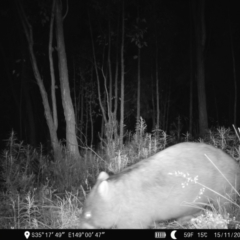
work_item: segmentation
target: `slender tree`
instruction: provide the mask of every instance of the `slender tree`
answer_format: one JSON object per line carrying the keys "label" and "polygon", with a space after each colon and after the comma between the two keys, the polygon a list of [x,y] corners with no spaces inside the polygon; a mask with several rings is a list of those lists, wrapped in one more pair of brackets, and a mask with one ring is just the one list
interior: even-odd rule
{"label": "slender tree", "polygon": [[57,108],[56,97],[55,90],[56,90],[54,66],[53,57],[52,55],[53,51],[52,43],[53,39],[53,28],[55,16],[55,13],[56,1],[54,0],[52,6],[52,10],[50,23],[49,34],[49,43],[48,47],[49,55],[50,71],[51,81],[51,93],[52,103],[53,119],[56,130],[58,129],[58,123]]}
{"label": "slender tree", "polygon": [[125,27],[124,20],[125,22],[124,5],[124,0],[122,2],[122,30],[121,35],[122,33],[121,50],[121,103],[120,120],[120,144],[122,149],[123,142],[124,126],[124,81],[125,75],[124,77],[125,72],[124,67],[124,37]]}
{"label": "slender tree", "polygon": [[56,127],[53,120],[52,113],[48,100],[48,98],[46,90],[44,86],[44,84],[40,74],[36,58],[33,47],[34,45],[33,34],[32,27],[27,18],[20,2],[16,2],[18,3],[18,10],[21,21],[24,31],[28,43],[28,47],[29,51],[34,75],[38,85],[43,102],[45,116],[47,123],[49,129],[52,146],[53,147],[54,157],[55,160],[61,158],[61,151],[57,135],[56,128]]}
{"label": "slender tree", "polygon": [[134,42],[138,49],[138,53],[137,60],[138,58],[137,67],[137,109],[137,113],[136,118],[138,122],[140,119],[140,115],[141,103],[140,98],[141,100],[141,49],[145,46],[147,46],[147,43],[143,40],[144,34],[147,30],[147,28],[143,26],[146,22],[145,19],[140,19],[139,14],[140,16],[139,10],[139,6],[138,9],[138,16],[135,23],[133,24],[132,29],[132,33],[127,35],[131,38],[131,42]]}
{"label": "slender tree", "polygon": [[205,0],[195,0],[196,1],[193,1],[194,12],[193,10],[194,18],[195,31],[196,45],[197,69],[197,77],[198,95],[198,99],[199,121],[199,126],[200,136],[204,136],[208,127],[207,102],[206,104],[205,75],[204,56],[204,52],[206,40],[205,18],[204,10],[205,6]]}
{"label": "slender tree", "polygon": [[[119,47],[118,34],[120,22],[119,17],[118,18],[116,30],[113,30],[112,21],[112,15],[110,11],[110,6],[115,7],[112,5],[107,5],[107,7],[103,5],[97,5],[97,7],[101,9],[103,13],[106,11],[108,14],[108,33],[104,34],[104,33],[98,36],[98,42],[103,48],[103,52],[101,61],[100,65],[97,59],[97,54],[95,48],[93,33],[93,29],[89,13],[89,22],[92,47],[93,58],[93,62],[96,76],[97,84],[98,99],[102,115],[101,136],[101,144],[104,143],[104,146],[107,147],[107,151],[109,156],[115,155],[115,150],[121,145],[119,141],[119,136],[118,132],[119,128],[117,117],[118,101],[119,101],[118,94],[119,62]],[[114,71],[113,65],[115,66],[115,76],[113,79],[113,69]],[[116,53],[114,59],[112,52]],[[114,45],[114,38],[116,35],[116,40]],[[106,59],[105,58],[105,51],[107,52]],[[113,59],[115,60],[115,64],[111,64],[113,63]],[[112,48],[116,45],[116,49]],[[103,81],[100,81],[102,77]],[[107,64],[104,62],[107,61]]]}
{"label": "slender tree", "polygon": [[80,155],[78,145],[76,134],[76,128],[75,115],[71,97],[70,93],[68,73],[67,58],[65,48],[63,28],[62,5],[61,0],[56,0],[56,35],[58,54],[58,63],[60,82],[62,102],[65,117],[66,125],[66,136],[67,146],[69,150],[73,155],[75,158],[79,158],[80,160]]}
{"label": "slender tree", "polygon": [[156,123],[156,129],[159,129],[160,125],[160,101],[159,103],[160,99],[159,86],[159,68],[158,64],[159,66],[158,59],[158,48],[157,37],[156,40],[156,57],[155,62],[156,70],[155,68],[156,72],[156,79],[155,77],[156,83],[156,109],[157,107],[156,116],[157,116]]}
{"label": "slender tree", "polygon": [[229,30],[230,44],[231,48],[232,62],[233,73],[234,89],[234,110],[233,108],[234,116],[234,121],[233,121],[235,126],[236,126],[237,120],[237,106],[238,94],[237,77],[236,71],[235,54],[233,40],[230,18],[229,10],[229,6],[228,9],[228,16]]}
{"label": "slender tree", "polygon": [[192,133],[193,122],[192,124],[193,116],[193,50],[192,52],[193,48],[192,29],[192,21],[191,8],[191,4],[189,1],[189,15],[190,29],[189,33],[190,44],[189,49],[190,47],[189,56],[190,69],[189,67],[190,74],[189,81],[190,81],[189,94],[189,131],[191,135]]}

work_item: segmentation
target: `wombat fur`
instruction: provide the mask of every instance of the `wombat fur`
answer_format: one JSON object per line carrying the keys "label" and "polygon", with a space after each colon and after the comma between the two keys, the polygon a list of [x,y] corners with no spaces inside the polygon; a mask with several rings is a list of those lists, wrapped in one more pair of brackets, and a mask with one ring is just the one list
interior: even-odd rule
{"label": "wombat fur", "polygon": [[[229,202],[213,192],[224,195],[228,194],[232,196],[234,192],[231,186],[225,178],[238,190],[240,179],[240,171],[238,163],[221,150],[209,145],[201,143],[191,143],[187,142],[174,145],[156,154],[125,169],[120,173],[110,176],[104,172],[100,173],[96,183],[86,200],[83,207],[80,225],[81,228],[147,228],[156,221],[161,221],[173,219],[179,220],[188,218],[199,213],[200,209],[205,204],[212,203],[216,206],[226,206]],[[211,162],[212,161],[221,172],[221,174]]]}

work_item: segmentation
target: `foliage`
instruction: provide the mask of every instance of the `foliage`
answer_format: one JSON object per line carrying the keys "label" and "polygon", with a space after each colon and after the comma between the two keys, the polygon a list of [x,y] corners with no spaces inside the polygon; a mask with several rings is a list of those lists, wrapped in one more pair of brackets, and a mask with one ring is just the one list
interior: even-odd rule
{"label": "foliage", "polygon": [[[96,178],[101,171],[109,171],[115,173],[119,172],[126,167],[149,156],[166,147],[169,143],[169,138],[163,131],[157,130],[151,134],[146,132],[147,127],[144,120],[141,117],[136,124],[136,130],[134,134],[129,134],[123,150],[116,149],[114,155],[105,160],[107,152],[103,153],[96,152],[92,149],[87,147],[81,151],[82,161],[73,158],[63,146],[62,149],[62,159],[56,162],[51,162],[50,156],[44,154],[44,151],[40,149],[35,149],[18,142],[13,132],[7,143],[7,147],[1,157],[1,162],[3,185],[4,189],[0,194],[1,205],[0,206],[0,228],[5,229],[21,229],[26,228],[30,229],[73,228],[79,228],[79,218],[81,211],[81,207],[86,196],[96,182]],[[236,200],[232,199],[233,203],[228,213],[222,208],[217,209],[211,208],[205,209],[203,214],[182,225],[176,221],[170,222],[155,223],[154,228],[189,228],[193,229],[208,228],[239,228],[240,222],[239,196]],[[220,128],[215,131],[213,129],[206,138],[206,142],[214,144],[216,147],[220,147],[232,155],[235,159],[239,159],[238,140],[229,129]],[[38,159],[38,165],[31,163]]]}
{"label": "foliage", "polygon": [[225,216],[225,218],[220,214],[215,211],[216,212],[207,210],[206,209],[205,213],[196,218],[191,219],[191,220],[190,224],[192,225],[194,229],[227,229],[230,221],[229,216]]}
{"label": "foliage", "polygon": [[7,149],[3,153],[1,159],[2,177],[3,183],[4,181],[3,187],[11,191],[23,192],[27,192],[35,187],[39,187],[41,183],[50,173],[48,168],[51,163],[49,158],[43,155],[43,149],[41,145],[40,149],[35,149],[28,145],[26,147],[22,142],[18,143],[14,134],[12,131],[10,138],[7,142]]}

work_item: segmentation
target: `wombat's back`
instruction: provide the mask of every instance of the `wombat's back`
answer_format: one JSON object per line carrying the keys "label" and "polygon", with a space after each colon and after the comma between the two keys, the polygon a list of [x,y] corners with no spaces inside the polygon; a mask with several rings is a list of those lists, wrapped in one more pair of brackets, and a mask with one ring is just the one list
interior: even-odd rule
{"label": "wombat's back", "polygon": [[[104,171],[99,175],[98,180],[85,202],[83,210],[81,226],[84,228],[108,228],[115,226],[118,228],[147,228],[155,221],[159,221],[173,219],[177,219],[197,213],[199,210],[196,205],[200,203],[208,203],[209,199],[212,203],[216,203],[219,196],[214,193],[216,192],[223,195],[226,193],[231,194],[232,188],[219,171],[221,171],[231,184],[238,187],[240,170],[236,161],[222,151],[206,144],[198,143],[180,143],[164,150],[147,159],[143,160],[120,173],[109,177]],[[225,204],[225,200],[221,199],[221,204]]]}

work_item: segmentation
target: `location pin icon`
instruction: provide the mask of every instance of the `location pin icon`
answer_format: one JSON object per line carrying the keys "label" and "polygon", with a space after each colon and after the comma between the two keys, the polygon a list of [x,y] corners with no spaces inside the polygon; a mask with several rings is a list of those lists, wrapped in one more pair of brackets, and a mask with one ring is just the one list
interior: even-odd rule
{"label": "location pin icon", "polygon": [[30,232],[29,231],[25,231],[24,234],[26,239],[28,239],[30,235]]}

